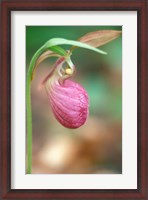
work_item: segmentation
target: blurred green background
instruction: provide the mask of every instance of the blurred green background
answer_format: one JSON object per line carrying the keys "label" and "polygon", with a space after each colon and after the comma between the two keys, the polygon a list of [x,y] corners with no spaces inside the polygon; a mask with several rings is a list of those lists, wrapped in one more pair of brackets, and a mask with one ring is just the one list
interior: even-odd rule
{"label": "blurred green background", "polygon": [[[77,129],[68,129],[59,124],[52,114],[46,92],[38,89],[40,83],[50,70],[55,61],[53,58],[47,59],[38,67],[34,80],[32,82],[32,104],[33,126],[33,173],[78,173],[76,174],[83,173],[110,173],[122,173],[122,36],[101,47],[99,49],[106,51],[108,55],[103,55],[84,49],[79,48],[74,51],[72,56],[72,60],[76,67],[76,73],[72,79],[82,85],[88,93],[89,99],[89,115],[85,124],[81,127]],[[82,36],[89,32],[100,30],[122,30],[122,26],[26,26],[26,60],[27,68],[34,53],[48,40],[52,38],[59,37],[67,39],[76,40]],[[63,44],[63,48],[68,49],[71,47]]]}

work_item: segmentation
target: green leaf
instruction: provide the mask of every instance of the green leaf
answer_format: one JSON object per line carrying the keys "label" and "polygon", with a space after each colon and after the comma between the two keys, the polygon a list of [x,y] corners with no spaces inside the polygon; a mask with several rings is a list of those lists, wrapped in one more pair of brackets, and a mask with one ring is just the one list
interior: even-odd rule
{"label": "green leaf", "polygon": [[46,48],[49,48],[50,49],[55,46],[60,45],[71,45],[87,49],[103,54],[107,54],[107,53],[99,49],[93,47],[87,44],[77,41],[69,40],[61,38],[54,38],[52,39],[51,39],[45,43],[44,48],[48,49]]}
{"label": "green leaf", "polygon": [[79,41],[89,45],[93,47],[98,47],[103,45],[117,38],[121,35],[122,31],[112,30],[101,30],[97,31],[88,33],[80,38]]}

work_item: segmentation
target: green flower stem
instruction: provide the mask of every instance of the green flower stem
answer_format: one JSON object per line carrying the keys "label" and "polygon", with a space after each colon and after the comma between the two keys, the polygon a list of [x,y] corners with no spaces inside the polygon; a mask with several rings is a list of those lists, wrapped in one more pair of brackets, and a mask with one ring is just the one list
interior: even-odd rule
{"label": "green flower stem", "polygon": [[26,88],[26,100],[27,116],[27,161],[28,161],[27,165],[28,165],[27,169],[27,173],[30,174],[31,174],[32,164],[32,119],[31,102],[31,83],[34,67],[37,59],[45,50],[44,46],[42,46],[34,55],[30,63],[29,68],[27,73]]}

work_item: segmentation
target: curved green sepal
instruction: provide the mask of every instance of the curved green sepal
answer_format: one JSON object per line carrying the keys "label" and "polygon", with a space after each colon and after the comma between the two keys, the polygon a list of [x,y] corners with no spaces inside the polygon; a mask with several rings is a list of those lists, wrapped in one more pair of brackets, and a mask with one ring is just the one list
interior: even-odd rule
{"label": "curved green sepal", "polygon": [[50,50],[62,56],[66,56],[67,55],[66,51],[62,48],[58,46],[53,46],[49,48],[51,49]]}
{"label": "curved green sepal", "polygon": [[47,48],[51,49],[53,47],[59,45],[71,45],[87,49],[94,51],[101,54],[107,54],[107,53],[97,48],[95,48],[87,44],[77,41],[69,40],[61,38],[55,38],[51,39],[45,43],[44,47]]}

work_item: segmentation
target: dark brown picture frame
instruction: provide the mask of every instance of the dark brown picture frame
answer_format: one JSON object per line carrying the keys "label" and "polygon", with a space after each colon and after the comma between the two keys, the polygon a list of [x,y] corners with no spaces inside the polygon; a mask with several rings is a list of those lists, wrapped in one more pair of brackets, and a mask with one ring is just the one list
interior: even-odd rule
{"label": "dark brown picture frame", "polygon": [[[147,71],[148,63],[148,44],[147,40],[148,34],[148,0],[70,0],[1,0],[1,23],[0,27],[1,33],[1,53],[0,78],[1,82],[0,87],[1,94],[0,109],[1,118],[0,123],[0,199],[100,199],[102,200],[113,199],[148,200],[148,129],[147,125],[148,105],[148,100],[147,96],[148,90],[148,69]],[[122,11],[137,11],[138,18],[137,45],[138,56],[137,77],[137,113],[137,128],[138,132],[137,154],[138,165],[137,166],[138,171],[137,173],[138,181],[137,189],[122,189],[118,190],[106,189],[85,190],[79,189],[80,190],[73,189],[69,190],[49,189],[44,190],[32,189],[28,190],[24,189],[18,190],[19,189],[12,190],[11,187],[11,94],[11,70],[11,11],[22,11],[27,11]]]}

